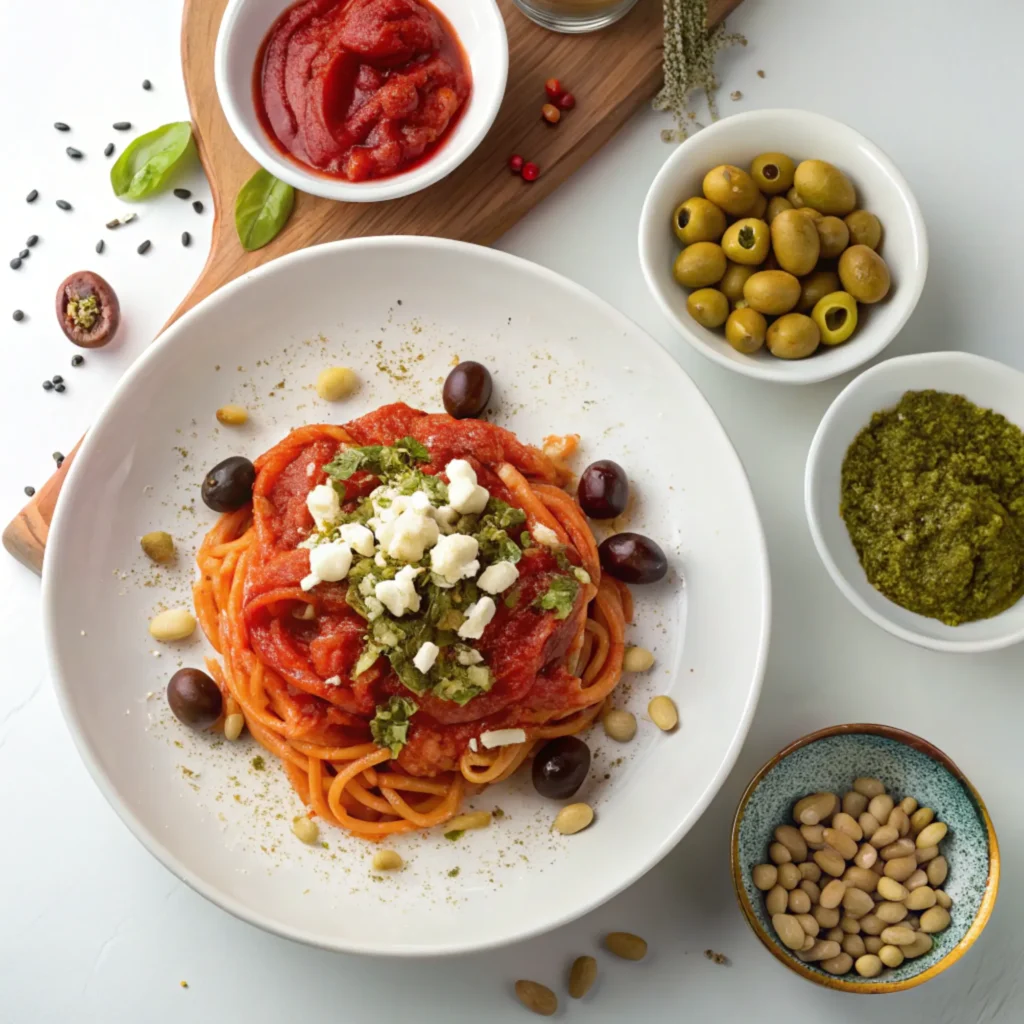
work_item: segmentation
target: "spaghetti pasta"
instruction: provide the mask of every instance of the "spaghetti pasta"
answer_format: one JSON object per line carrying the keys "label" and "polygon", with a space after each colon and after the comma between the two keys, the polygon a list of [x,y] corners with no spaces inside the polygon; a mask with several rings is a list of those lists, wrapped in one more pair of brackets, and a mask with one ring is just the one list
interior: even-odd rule
{"label": "spaghetti pasta", "polygon": [[[218,657],[207,660],[209,670],[225,697],[236,702],[254,739],[282,761],[294,789],[313,815],[369,840],[439,825],[456,815],[466,795],[510,777],[546,740],[587,730],[619,681],[632,602],[624,585],[601,574],[596,541],[578,504],[562,487],[568,482],[565,466],[492,424],[428,415],[394,404],[342,427],[321,424],[299,428],[258,459],[252,505],[223,515],[209,532],[198,551],[194,601],[197,616]],[[455,458],[469,462],[490,498],[483,515],[461,519],[456,530],[466,521],[518,562],[516,584],[491,602],[494,617],[473,642],[463,641],[471,607],[454,607],[461,591],[430,570],[427,554],[415,568],[424,608],[396,620],[384,614],[378,619],[408,630],[440,615],[434,634],[449,665],[456,649],[468,664],[483,663],[490,684],[466,699],[429,683],[437,673],[417,675],[386,646],[372,646],[381,629],[373,623],[370,586],[357,587],[355,566],[347,579],[308,585],[315,528],[306,503],[311,490],[331,479],[327,472],[344,455],[395,445],[401,438],[424,449],[414,470],[428,490]],[[399,744],[378,745],[370,726],[384,703],[402,694],[416,707]],[[341,518],[381,504],[381,477],[358,469],[345,480]],[[511,729],[523,730],[521,741],[488,748],[480,737]],[[558,547],[543,547],[529,536],[542,525],[556,534]],[[503,530],[479,526],[495,508],[509,526]],[[381,573],[382,548],[357,571]],[[545,594],[573,595],[553,607]],[[476,587],[470,594],[478,603],[487,596]]]}

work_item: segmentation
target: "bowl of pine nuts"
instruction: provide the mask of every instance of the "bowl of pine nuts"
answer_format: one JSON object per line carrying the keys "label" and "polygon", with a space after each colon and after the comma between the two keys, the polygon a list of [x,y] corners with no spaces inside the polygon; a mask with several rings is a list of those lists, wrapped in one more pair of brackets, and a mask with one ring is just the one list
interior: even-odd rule
{"label": "bowl of pine nuts", "polygon": [[903,991],[935,977],[958,961],[982,933],[994,907],[1000,876],[999,848],[991,819],[977,791],[948,756],[918,736],[885,725],[845,724],[821,730],[793,742],[761,768],[743,794],[733,823],[730,866],[740,907],[759,940],[778,960],[810,981],[842,991],[865,994]]}

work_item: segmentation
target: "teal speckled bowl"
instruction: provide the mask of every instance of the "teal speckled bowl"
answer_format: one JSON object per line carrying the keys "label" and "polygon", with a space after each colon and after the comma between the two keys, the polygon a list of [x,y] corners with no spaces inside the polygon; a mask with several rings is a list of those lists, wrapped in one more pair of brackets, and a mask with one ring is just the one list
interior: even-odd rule
{"label": "teal speckled bowl", "polygon": [[[808,980],[839,990],[857,993],[880,993],[906,990],[934,977],[959,960],[979,936],[991,915],[998,889],[1000,861],[996,835],[983,801],[968,780],[946,755],[920,737],[883,725],[847,724],[822,730],[799,739],[771,759],[756,775],[742,796],[734,822],[731,847],[732,874],[741,909],[760,940],[778,959]],[[764,905],[764,895],[754,887],[750,873],[755,865],[767,862],[767,848],[778,825],[792,822],[791,811],[796,799],[816,791],[833,791],[842,797],[857,776],[878,776],[896,800],[912,795],[950,828],[940,848],[950,867],[944,888],[952,899],[950,927],[933,937],[933,950],[869,980],[853,973],[837,977],[798,959],[778,940]]]}

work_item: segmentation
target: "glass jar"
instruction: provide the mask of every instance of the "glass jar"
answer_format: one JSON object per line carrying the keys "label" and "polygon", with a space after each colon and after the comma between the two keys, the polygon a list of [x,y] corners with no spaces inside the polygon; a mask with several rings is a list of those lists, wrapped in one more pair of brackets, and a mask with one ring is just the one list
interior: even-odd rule
{"label": "glass jar", "polygon": [[515,5],[532,20],[543,27],[555,31],[567,33],[583,33],[607,27],[620,19],[634,7],[639,0],[511,0]]}

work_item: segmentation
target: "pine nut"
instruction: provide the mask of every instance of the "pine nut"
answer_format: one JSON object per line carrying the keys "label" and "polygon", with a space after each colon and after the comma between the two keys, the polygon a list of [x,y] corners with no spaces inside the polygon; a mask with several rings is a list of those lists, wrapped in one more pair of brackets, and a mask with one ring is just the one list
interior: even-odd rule
{"label": "pine nut", "polygon": [[939,889],[934,891],[937,905],[947,910],[951,908],[952,904],[952,900],[944,890]]}
{"label": "pine nut", "polygon": [[560,810],[553,823],[553,829],[565,835],[573,835],[587,828],[592,822],[594,818],[594,812],[588,804],[580,802],[565,806]]}
{"label": "pine nut", "polygon": [[648,714],[656,726],[663,731],[668,732],[676,728],[679,718],[676,706],[670,697],[662,695],[654,698],[648,704]]}
{"label": "pine nut", "polygon": [[557,998],[554,992],[545,986],[529,980],[518,980],[515,984],[515,992],[523,1006],[535,1014],[545,1016],[551,1016],[556,1013],[558,1006]]}
{"label": "pine nut", "polygon": [[860,777],[854,780],[852,787],[854,791],[867,797],[869,800],[877,796],[885,793],[885,787],[881,780],[871,777]]}
{"label": "pine nut", "polygon": [[939,822],[933,822],[923,828],[917,835],[916,840],[916,844],[919,849],[936,846],[944,839],[948,831],[948,827],[945,823]]}
{"label": "pine nut", "polygon": [[877,936],[865,936],[864,939],[865,948],[866,952],[878,954],[883,945],[881,939]]}
{"label": "pine nut", "polygon": [[938,856],[939,852],[938,846],[927,847],[916,849],[915,856],[918,865],[925,865]]}
{"label": "pine nut", "polygon": [[824,826],[820,825],[801,825],[799,830],[810,850],[816,850],[824,848]]}
{"label": "pine nut", "polygon": [[793,818],[798,824],[815,825],[822,823],[834,813],[837,803],[837,799],[833,793],[820,792],[805,797],[797,802],[793,810]]}
{"label": "pine nut", "polygon": [[304,844],[311,844],[315,843],[319,836],[319,829],[317,824],[304,814],[293,818],[292,827],[293,832]]}
{"label": "pine nut", "polygon": [[869,843],[863,843],[859,848],[857,854],[853,857],[855,865],[865,869],[871,868],[876,862],[878,858],[878,852],[876,848]]}
{"label": "pine nut", "polygon": [[788,892],[780,885],[776,885],[767,894],[765,900],[766,909],[769,915],[782,914],[786,912],[788,908]]}
{"label": "pine nut", "polygon": [[780,843],[774,842],[769,845],[768,852],[770,860],[777,865],[787,864],[792,861],[792,855],[788,849]]}
{"label": "pine nut", "polygon": [[228,714],[224,721],[223,732],[225,740],[232,741],[236,741],[240,736],[245,724],[244,716],[240,713]]}
{"label": "pine nut", "polygon": [[875,846],[878,850],[893,843],[899,839],[899,834],[897,829],[888,825],[884,825],[874,830],[870,838],[871,845]]}
{"label": "pine nut", "polygon": [[655,660],[654,653],[644,648],[635,646],[627,648],[623,661],[623,670],[630,672],[644,672],[653,667]]}
{"label": "pine nut", "polygon": [[818,936],[821,927],[810,913],[795,915],[806,935],[813,938]]}
{"label": "pine nut", "polygon": [[874,914],[868,914],[860,919],[861,930],[864,935],[878,936],[882,933],[886,926],[884,922]]}
{"label": "pine nut", "polygon": [[915,932],[913,941],[909,944],[900,947],[906,959],[915,958],[923,955],[930,951],[933,945],[933,941],[930,934],[923,932]]}
{"label": "pine nut", "polygon": [[909,914],[903,923],[906,926],[910,928],[915,932],[919,930],[920,918],[918,914]]}
{"label": "pine nut", "polygon": [[928,886],[924,885],[909,893],[906,899],[906,905],[908,910],[917,911],[922,911],[928,909],[936,904],[937,899],[935,890]]}
{"label": "pine nut", "polygon": [[637,728],[636,718],[632,713],[619,709],[611,709],[604,714],[602,721],[606,734],[611,738],[619,742],[629,742],[635,735]]}
{"label": "pine nut", "polygon": [[875,906],[874,913],[879,919],[889,925],[894,925],[904,921],[908,914],[908,909],[902,902],[882,901]]}
{"label": "pine nut", "polygon": [[915,932],[910,928],[903,925],[895,925],[884,928],[880,936],[884,943],[900,946],[905,946],[914,942]]}
{"label": "pine nut", "polygon": [[788,909],[790,914],[797,915],[809,914],[812,905],[810,898],[807,893],[800,889],[792,889],[788,895]]}
{"label": "pine nut", "polygon": [[892,797],[885,793],[874,796],[870,801],[868,807],[868,811],[874,818],[880,822],[887,821],[895,805]]}
{"label": "pine nut", "polygon": [[817,883],[821,877],[821,869],[812,861],[806,861],[799,865],[802,877],[810,882]]}
{"label": "pine nut", "polygon": [[872,954],[865,954],[856,960],[854,965],[857,972],[860,976],[867,978],[872,978],[878,976],[881,972],[883,968],[882,962],[878,955]]}
{"label": "pine nut", "polygon": [[896,806],[890,814],[888,819],[887,824],[896,828],[901,838],[908,835],[910,831],[910,822],[909,817],[903,810],[901,806]]}
{"label": "pine nut", "polygon": [[909,856],[896,858],[885,863],[884,874],[889,877],[901,882],[909,878],[917,868],[917,862],[914,854]]}
{"label": "pine nut", "polygon": [[845,860],[852,860],[857,853],[858,845],[854,840],[844,833],[832,828],[825,828],[824,833],[826,847],[834,850]]}
{"label": "pine nut", "polygon": [[920,931],[927,933],[936,933],[944,930],[949,926],[951,919],[949,912],[943,907],[937,905],[928,909],[921,915],[920,924]]}
{"label": "pine nut", "polygon": [[909,816],[913,814],[918,808],[918,803],[915,798],[908,796],[903,799],[900,803],[901,809]]}
{"label": "pine nut", "polygon": [[399,870],[403,867],[404,862],[401,856],[395,850],[385,849],[376,852],[373,857],[372,862],[373,869],[383,871]]}
{"label": "pine nut", "polygon": [[832,825],[832,829],[843,833],[856,842],[859,842],[863,837],[863,831],[859,824],[854,817],[845,812],[840,812],[833,815]]}
{"label": "pine nut", "polygon": [[483,811],[472,811],[455,816],[444,823],[444,831],[462,831],[487,827],[491,822],[491,812]]}
{"label": "pine nut", "polygon": [[820,902],[821,890],[816,882],[803,878],[799,884],[799,888],[807,894],[812,904]]}
{"label": "pine nut", "polygon": [[[611,932],[605,936],[604,945],[613,954],[621,958],[633,961],[643,960],[647,952],[647,942],[639,936],[625,932]],[[803,931],[793,917],[789,919],[800,933],[800,945],[803,941]],[[789,915],[777,915],[781,917]]]}
{"label": "pine nut", "polygon": [[908,890],[900,883],[888,877],[880,878],[876,889],[885,900],[899,902],[907,899],[909,895]]}
{"label": "pine nut", "polygon": [[794,863],[787,863],[778,866],[778,884],[788,891],[796,889],[802,879],[799,869]]}
{"label": "pine nut", "polygon": [[829,941],[833,941],[841,944],[845,934],[840,927],[836,926],[826,932],[824,938]]}
{"label": "pine nut", "polygon": [[752,875],[752,879],[756,888],[762,891],[767,891],[771,889],[776,885],[778,877],[778,868],[773,864],[759,864],[753,868]]}
{"label": "pine nut", "polygon": [[936,813],[930,808],[925,807],[919,809],[911,814],[911,827],[912,831],[915,835],[933,821]]}
{"label": "pine nut", "polygon": [[919,868],[902,884],[910,893],[920,887],[928,884],[928,879],[925,871]]}
{"label": "pine nut", "polygon": [[149,633],[156,640],[160,642],[172,642],[185,639],[192,635],[196,626],[196,620],[192,613],[186,608],[167,609],[155,616],[149,623]]}
{"label": "pine nut", "polygon": [[799,863],[807,860],[808,850],[807,844],[799,830],[790,825],[781,825],[775,829],[774,838],[789,850],[794,862]]}
{"label": "pine nut", "polygon": [[839,926],[845,934],[859,934],[861,930],[860,923],[858,919],[849,916],[845,916],[841,918]]}
{"label": "pine nut", "polygon": [[843,951],[856,959],[865,954],[865,946],[864,939],[858,934],[846,934],[841,944]]}
{"label": "pine nut", "polygon": [[874,902],[869,894],[856,887],[851,887],[846,889],[843,896],[842,905],[848,916],[862,918],[873,910]]}
{"label": "pine nut", "polygon": [[852,866],[847,868],[842,877],[848,887],[855,887],[869,893],[873,893],[876,889],[879,876],[870,870],[856,866]]}
{"label": "pine nut", "polygon": [[821,961],[819,966],[830,974],[839,975],[848,973],[852,967],[854,962],[852,957],[847,952],[841,952],[834,957]]}
{"label": "pine nut", "polygon": [[247,411],[243,406],[235,404],[228,404],[217,409],[216,413],[216,417],[219,422],[225,425],[234,426],[240,426],[245,424],[248,419],[248,415]]}
{"label": "pine nut", "polygon": [[864,812],[858,816],[858,822],[862,829],[864,839],[870,841],[874,834],[881,826],[879,822],[868,812]]}
{"label": "pine nut", "polygon": [[817,939],[809,950],[797,954],[800,959],[806,962],[811,962],[829,959],[838,956],[841,952],[840,944],[837,941]]}
{"label": "pine nut", "polygon": [[846,886],[842,881],[836,878],[831,880],[821,891],[819,902],[822,907],[826,909],[833,909],[838,907],[843,900],[844,895],[846,891]]}
{"label": "pine nut", "polygon": [[153,531],[142,536],[140,543],[143,552],[153,561],[159,563],[168,563],[174,558],[175,550],[173,539],[170,534],[164,531]]}
{"label": "pine nut", "polygon": [[885,861],[895,859],[898,857],[906,857],[915,853],[913,840],[906,838],[896,840],[896,841],[880,849],[880,857]]}
{"label": "pine nut", "polygon": [[805,952],[812,948],[814,944],[815,938],[808,934],[805,938],[802,946],[801,951]]}
{"label": "pine nut", "polygon": [[945,857],[940,855],[929,862],[926,869],[926,874],[929,884],[934,888],[941,886],[946,880],[948,873],[948,865]]}
{"label": "pine nut", "polygon": [[576,999],[583,998],[591,988],[597,977],[598,970],[595,958],[591,956],[580,956],[574,960],[570,972],[568,984],[569,997]]}
{"label": "pine nut", "polygon": [[842,801],[842,811],[855,819],[861,814],[866,811],[869,800],[867,796],[861,793],[851,790],[844,795]]}
{"label": "pine nut", "polygon": [[826,849],[814,851],[813,859],[823,872],[834,877],[838,877],[842,876],[846,867],[845,861],[839,854],[832,850]]}
{"label": "pine nut", "polygon": [[841,916],[838,909],[828,909],[818,905],[812,907],[811,914],[818,923],[821,928],[829,929],[838,925]]}
{"label": "pine nut", "polygon": [[316,379],[316,390],[319,397],[327,401],[337,401],[351,395],[358,386],[358,379],[353,371],[347,367],[333,366],[322,369]]}

